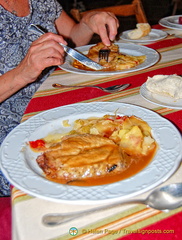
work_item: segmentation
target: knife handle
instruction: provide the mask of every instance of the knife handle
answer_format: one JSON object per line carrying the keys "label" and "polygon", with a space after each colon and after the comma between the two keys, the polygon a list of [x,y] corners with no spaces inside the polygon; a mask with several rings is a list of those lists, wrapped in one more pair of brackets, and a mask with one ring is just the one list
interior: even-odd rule
{"label": "knife handle", "polygon": [[[45,32],[37,26],[33,24],[31,24],[28,26],[28,30],[35,33],[40,36],[44,34],[45,34]],[[65,52],[67,50],[67,46],[61,43],[59,43],[64,49]]]}
{"label": "knife handle", "polygon": [[35,33],[40,36],[46,33],[37,26],[33,24],[31,24],[28,26],[28,30]]}

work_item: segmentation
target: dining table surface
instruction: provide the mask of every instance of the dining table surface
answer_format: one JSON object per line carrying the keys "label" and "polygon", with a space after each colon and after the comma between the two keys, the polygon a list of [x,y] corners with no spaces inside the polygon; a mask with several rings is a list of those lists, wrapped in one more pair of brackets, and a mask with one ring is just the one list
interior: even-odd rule
{"label": "dining table surface", "polygon": [[[154,209],[141,204],[126,204],[99,212],[94,212],[90,214],[57,226],[48,227],[42,224],[42,218],[45,214],[52,213],[62,213],[73,212],[90,209],[107,203],[101,203],[96,201],[95,204],[80,204],[63,201],[61,202],[34,196],[13,186],[12,188],[11,201],[12,226],[11,231],[13,240],[45,240],[72,239],[76,240],[107,239],[120,239],[124,240],[139,239],[180,239],[181,235],[182,213],[182,207],[166,212]],[[159,54],[160,58],[155,64],[146,68],[136,71],[111,75],[97,75],[83,74],[71,72],[58,68],[50,75],[37,91],[28,105],[21,122],[24,122],[36,115],[48,110],[72,104],[84,103],[105,102],[130,104],[136,106],[155,112],[172,123],[181,135],[182,127],[182,108],[173,108],[167,105],[160,105],[146,99],[140,95],[141,86],[146,82],[147,78],[158,74],[169,75],[175,74],[182,75],[182,38],[174,35],[182,35],[182,30],[170,29],[158,25],[154,25],[152,29],[160,29],[167,33],[166,37],[157,41],[142,43],[139,42],[135,43],[128,42],[132,45],[144,46],[156,50]],[[125,90],[113,93],[107,93],[99,89],[93,88],[77,88],[76,85],[96,85],[104,87],[126,83],[130,83],[130,86]],[[182,166],[179,166],[171,176],[154,188],[166,185],[170,183],[182,182]],[[71,88],[63,88],[57,89],[52,87],[52,83],[57,83],[71,85],[75,85]],[[150,189],[130,198],[146,198],[153,189]],[[126,41],[120,39],[115,43],[126,43]]]}

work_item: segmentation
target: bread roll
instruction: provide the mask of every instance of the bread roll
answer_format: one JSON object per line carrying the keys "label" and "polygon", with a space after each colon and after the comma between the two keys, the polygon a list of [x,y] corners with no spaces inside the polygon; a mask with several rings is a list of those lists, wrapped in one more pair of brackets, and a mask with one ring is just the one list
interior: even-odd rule
{"label": "bread roll", "polygon": [[139,39],[143,37],[148,35],[150,33],[151,29],[150,25],[147,23],[138,23],[136,26],[137,28],[133,30],[128,33],[128,37],[131,39]]}

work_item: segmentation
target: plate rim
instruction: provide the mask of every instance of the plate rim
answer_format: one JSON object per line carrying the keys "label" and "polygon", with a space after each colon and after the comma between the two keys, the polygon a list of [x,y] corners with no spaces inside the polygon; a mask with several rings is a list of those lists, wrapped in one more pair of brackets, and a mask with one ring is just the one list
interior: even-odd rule
{"label": "plate rim", "polygon": [[[33,121],[33,120],[38,118],[39,120],[40,115],[44,116],[45,113],[45,115],[62,108],[73,107],[76,105],[80,107],[82,104],[82,106],[95,105],[94,107],[101,104],[103,108],[103,106],[105,106],[109,105],[109,106],[113,107],[113,104],[118,106],[125,107],[131,107],[131,106],[138,111],[138,109],[143,110],[141,111],[149,112],[158,118],[162,119],[174,129],[178,135],[178,139],[179,137],[182,145],[182,139],[180,134],[175,125],[165,118],[164,118],[157,113],[143,107],[131,104],[126,103],[108,102],[95,102],[91,103],[79,103],[67,105],[44,111],[30,118],[19,125],[14,129],[12,131],[5,139],[2,144],[0,150],[0,165],[5,176],[14,186],[28,194],[34,196],[48,200],[65,203],[84,204],[89,204],[102,203],[106,203],[112,201],[116,201],[121,200],[138,195],[152,189],[168,179],[170,177],[171,177],[178,168],[180,164],[182,155],[182,149],[181,151],[178,155],[178,161],[175,159],[176,160],[175,165],[172,170],[171,168],[170,170],[170,174],[169,171],[167,175],[154,184],[146,189],[139,190],[133,194],[129,194],[125,196],[115,198],[88,200],[89,199],[70,200],[64,200],[49,196],[41,195],[31,191],[31,189],[28,189],[28,190],[21,186],[16,183],[10,179],[8,174],[2,165],[2,157],[3,151],[6,146],[6,142],[13,134],[17,129],[25,125],[29,124],[29,121]],[[69,186],[69,189],[77,189],[80,187],[74,186]],[[46,184],[51,183],[46,179],[44,179],[45,183]],[[53,184],[50,184],[56,187],[56,183],[50,182]],[[92,188],[94,192],[95,187],[94,185]],[[98,187],[101,189],[103,185],[102,185]],[[112,185],[114,184],[107,184],[107,186]],[[58,184],[61,188],[60,184]]]}
{"label": "plate rim", "polygon": [[176,15],[172,16],[168,16],[163,18],[159,20],[159,24],[164,27],[171,29],[180,30],[182,30],[182,24],[181,27],[176,26],[175,27],[173,23],[168,22],[168,19],[174,17],[182,17],[182,15]]}
{"label": "plate rim", "polygon": [[182,17],[182,15],[177,16],[179,15],[174,15],[176,16],[171,16],[171,18],[169,17],[167,20],[167,21],[175,26],[181,26],[182,28],[182,24],[176,23],[172,22],[174,21],[169,21],[170,19],[175,19],[173,20],[177,19],[176,20],[180,17]]}
{"label": "plate rim", "polygon": [[[139,45],[135,45],[130,43],[114,43],[119,46],[120,49],[126,50],[130,51],[130,48],[135,48],[131,50],[133,51],[137,51],[137,49],[140,49],[141,52],[140,53],[145,50],[145,52],[144,54],[151,57],[152,56],[153,57],[152,62],[145,66],[146,62],[146,61],[143,63],[135,67],[128,70],[116,71],[110,71],[106,72],[102,71],[87,71],[80,69],[74,68],[70,63],[72,60],[72,58],[67,55],[66,58],[65,62],[64,64],[59,66],[59,68],[68,72],[79,74],[87,75],[104,76],[117,75],[129,73],[139,71],[150,67],[156,64],[160,59],[160,53],[154,49],[153,49],[149,47]],[[88,44],[90,45],[86,45],[75,48],[77,50],[81,52],[88,51],[88,49],[97,44]],[[148,53],[149,51],[150,53],[150,54]]]}

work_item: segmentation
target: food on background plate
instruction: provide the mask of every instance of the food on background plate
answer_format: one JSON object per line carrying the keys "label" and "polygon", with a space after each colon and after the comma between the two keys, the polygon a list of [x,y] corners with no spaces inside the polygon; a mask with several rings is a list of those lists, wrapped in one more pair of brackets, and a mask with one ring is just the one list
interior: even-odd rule
{"label": "food on background plate", "polygon": [[182,98],[182,77],[175,74],[171,75],[156,75],[152,77],[148,77],[147,81],[146,82],[146,87],[150,92],[169,97],[174,98],[174,100],[177,100]]}
{"label": "food on background plate", "polygon": [[151,29],[150,25],[147,23],[138,23],[136,26],[137,28],[129,32],[128,33],[128,37],[133,40],[141,39],[141,38],[146,36],[150,33]]}
{"label": "food on background plate", "polygon": [[72,130],[64,135],[56,135],[54,140],[54,135],[48,136],[43,139],[39,139],[35,141],[30,141],[29,145],[33,151],[37,151],[41,153],[36,160],[39,166],[43,171],[47,179],[64,184],[68,184],[82,186],[87,186],[100,185],[115,182],[133,175],[140,171],[149,164],[153,157],[157,148],[157,144],[151,133],[151,128],[146,122],[141,119],[134,116],[105,115],[101,118],[96,117],[85,119],[81,119],[75,120]]}
{"label": "food on background plate", "polygon": [[179,17],[179,22],[178,20],[179,24],[182,24],[182,17]]}
{"label": "food on background plate", "polygon": [[[145,55],[139,56],[133,56],[120,53],[118,45],[117,45],[113,43],[108,47],[109,51],[110,49],[108,62],[104,59],[99,60],[99,52],[101,49],[107,47],[102,43],[101,42],[91,47],[86,55],[87,57],[105,67],[101,70],[103,71],[113,71],[129,69],[137,66],[142,63],[146,60],[146,56]],[[87,67],[76,60],[74,60],[73,63],[73,67],[80,69],[87,70],[94,70]]]}

